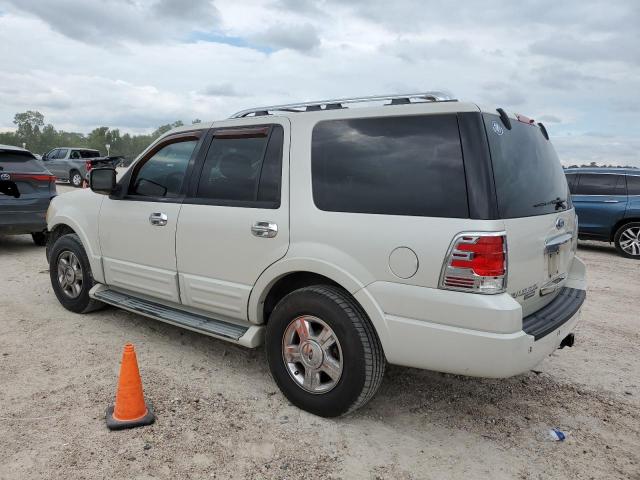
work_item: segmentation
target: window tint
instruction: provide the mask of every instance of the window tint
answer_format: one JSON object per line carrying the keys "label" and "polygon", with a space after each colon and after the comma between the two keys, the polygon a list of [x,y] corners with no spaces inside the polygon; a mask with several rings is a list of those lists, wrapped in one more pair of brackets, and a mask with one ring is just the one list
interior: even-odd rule
{"label": "window tint", "polygon": [[194,139],[170,144],[163,147],[144,163],[134,175],[131,181],[130,194],[152,197],[174,197],[179,195],[181,191],[189,161],[199,140]]}
{"label": "window tint", "polygon": [[578,175],[576,174],[567,174],[566,176],[569,188],[571,193],[574,194],[576,189],[577,184],[576,186]]}
{"label": "window tint", "polygon": [[77,151],[75,150],[71,152],[70,157],[72,159],[80,159],[80,153]]}
{"label": "window tint", "polygon": [[82,158],[96,158],[100,156],[100,153],[97,151],[87,150],[83,150],[79,152]]}
{"label": "window tint", "polygon": [[430,115],[421,116],[371,118],[327,121],[318,123],[313,130],[312,141],[312,186],[314,202],[321,210],[361,213],[467,218],[468,214],[467,195],[461,148],[456,115]]}
{"label": "window tint", "polygon": [[570,208],[568,183],[560,162],[551,142],[547,140],[537,126],[511,120],[511,130],[504,127],[497,114],[483,114],[485,125],[490,147],[500,218],[516,218],[556,213]]}
{"label": "window tint", "polygon": [[640,173],[637,175],[627,175],[626,179],[627,183],[628,195],[640,195]]}
{"label": "window tint", "polygon": [[579,183],[575,193],[582,195],[626,195],[625,175],[605,174],[597,174],[581,173]]}
{"label": "window tint", "polygon": [[255,202],[267,202],[258,206],[266,208],[278,208],[280,203],[280,192],[282,160],[283,128],[279,125],[271,127],[232,130],[220,130],[214,137],[209,148],[195,197],[203,199],[226,201]]}

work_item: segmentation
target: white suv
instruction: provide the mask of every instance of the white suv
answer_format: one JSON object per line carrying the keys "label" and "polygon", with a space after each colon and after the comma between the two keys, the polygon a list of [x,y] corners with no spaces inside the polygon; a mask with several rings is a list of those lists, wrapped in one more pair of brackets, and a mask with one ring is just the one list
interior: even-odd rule
{"label": "white suv", "polygon": [[90,189],[55,197],[48,213],[50,271],[53,288],[63,307],[78,313],[92,311],[105,303],[248,347],[264,345],[273,378],[291,403],[320,416],[337,416],[354,410],[373,398],[388,363],[474,376],[507,377],[527,371],[559,347],[573,345],[573,333],[585,295],[585,266],[575,255],[578,225],[563,171],[543,125],[499,110],[488,110],[435,93],[333,100],[244,110],[227,120],[175,129],[154,142],[117,182],[113,169],[92,170]]}

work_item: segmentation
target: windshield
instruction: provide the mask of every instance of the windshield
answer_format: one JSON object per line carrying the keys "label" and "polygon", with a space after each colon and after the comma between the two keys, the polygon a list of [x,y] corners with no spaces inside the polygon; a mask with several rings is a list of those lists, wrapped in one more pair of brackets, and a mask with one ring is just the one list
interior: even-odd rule
{"label": "windshield", "polygon": [[515,218],[556,213],[572,207],[566,178],[560,162],[551,142],[546,139],[538,126],[526,124],[515,120],[511,120],[512,130],[505,128],[498,115],[483,114],[491,152],[499,213],[502,218]]}

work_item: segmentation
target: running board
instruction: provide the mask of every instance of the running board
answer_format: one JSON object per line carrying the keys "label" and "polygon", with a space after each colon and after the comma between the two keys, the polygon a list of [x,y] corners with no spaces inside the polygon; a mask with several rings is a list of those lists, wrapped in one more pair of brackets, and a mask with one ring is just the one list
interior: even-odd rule
{"label": "running board", "polygon": [[198,332],[248,346],[253,347],[260,343],[262,327],[256,326],[247,327],[211,318],[170,307],[148,300],[113,290],[103,285],[97,285],[90,292],[90,297],[102,302],[136,313],[158,320]]}

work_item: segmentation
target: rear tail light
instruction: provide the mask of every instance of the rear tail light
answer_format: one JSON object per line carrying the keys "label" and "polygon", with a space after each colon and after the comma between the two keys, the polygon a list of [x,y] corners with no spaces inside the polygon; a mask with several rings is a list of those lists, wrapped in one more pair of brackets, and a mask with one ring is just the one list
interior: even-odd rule
{"label": "rear tail light", "polygon": [[440,282],[440,288],[444,289],[487,294],[495,294],[504,292],[506,288],[507,276],[507,248],[505,232],[474,232],[458,234],[452,242],[444,262]]}
{"label": "rear tail light", "polygon": [[51,183],[55,183],[56,177],[52,175],[46,174],[36,174],[26,173],[24,174],[11,174],[11,180],[16,181],[20,180],[21,181],[46,181]]}
{"label": "rear tail light", "polygon": [[85,166],[87,173],[91,171],[93,167],[93,165],[91,161],[90,160],[86,160],[85,162]]}

